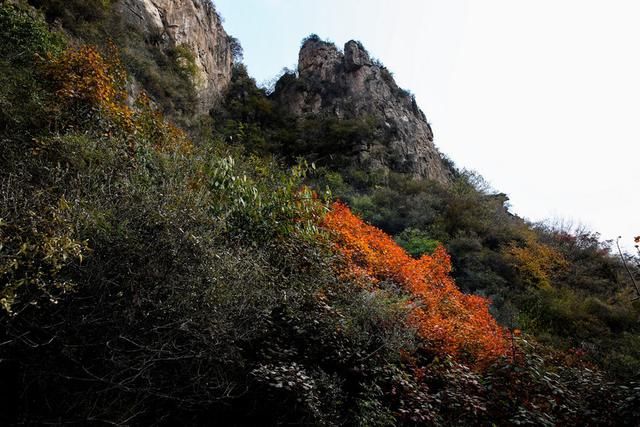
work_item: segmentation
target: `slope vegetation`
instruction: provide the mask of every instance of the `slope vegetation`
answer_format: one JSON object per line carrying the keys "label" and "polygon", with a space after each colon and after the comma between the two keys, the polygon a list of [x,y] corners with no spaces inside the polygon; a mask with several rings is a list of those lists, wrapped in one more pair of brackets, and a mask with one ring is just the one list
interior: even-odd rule
{"label": "slope vegetation", "polygon": [[[579,354],[553,351],[512,330],[504,329],[489,315],[487,299],[460,293],[450,273],[449,255],[442,246],[415,260],[382,231],[367,224],[327,193],[314,191],[305,184],[317,174],[303,163],[286,167],[228,143],[228,134],[216,129],[189,134],[165,117],[151,98],[143,93],[131,100],[128,91],[127,58],[111,43],[90,45],[50,28],[39,11],[20,2],[0,3],[0,270],[0,373],[7,396],[0,401],[2,424],[38,424],[209,425],[214,420],[223,425],[375,425],[600,424],[633,425],[638,416],[638,385],[612,382]],[[59,2],[41,2],[63,8]]]}

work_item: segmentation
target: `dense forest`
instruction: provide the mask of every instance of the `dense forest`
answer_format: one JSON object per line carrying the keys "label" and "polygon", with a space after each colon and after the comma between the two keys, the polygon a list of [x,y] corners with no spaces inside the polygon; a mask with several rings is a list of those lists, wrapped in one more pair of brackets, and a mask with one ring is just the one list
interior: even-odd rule
{"label": "dense forest", "polygon": [[[616,254],[613,244],[587,230],[526,222],[508,209],[508,197],[488,187],[479,174],[459,169],[443,156],[452,178],[444,183],[396,170],[377,169],[353,159],[353,147],[380,136],[385,127],[372,116],[342,118],[320,112],[299,116],[284,107],[282,93],[293,85],[308,92],[328,90],[289,71],[270,90],[257,86],[242,63],[239,44],[233,39],[234,61],[229,88],[208,113],[197,112],[194,53],[182,45],[164,49],[121,19],[112,0],[1,0],[0,4],[0,374],[5,392],[0,404],[1,424],[156,425],[637,425],[640,414],[640,303],[636,282],[640,276],[638,256]],[[133,95],[132,80],[144,88]]]}

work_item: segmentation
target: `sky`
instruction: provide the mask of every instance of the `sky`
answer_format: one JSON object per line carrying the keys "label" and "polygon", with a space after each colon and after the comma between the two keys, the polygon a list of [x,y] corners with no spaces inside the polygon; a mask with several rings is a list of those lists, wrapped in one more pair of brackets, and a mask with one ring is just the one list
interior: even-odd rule
{"label": "sky", "polygon": [[315,0],[215,0],[227,32],[239,39],[244,49],[244,61],[257,83],[269,83],[284,67],[295,68],[301,40],[312,32],[341,46],[350,39],[360,40],[373,57],[380,59],[393,73],[398,84],[414,93],[434,131],[436,145],[460,167],[478,171],[496,190],[509,194],[511,211],[532,221],[558,220],[582,225],[612,240],[621,234],[624,247],[631,250],[633,236],[640,235],[640,143],[640,1],[630,0]]}

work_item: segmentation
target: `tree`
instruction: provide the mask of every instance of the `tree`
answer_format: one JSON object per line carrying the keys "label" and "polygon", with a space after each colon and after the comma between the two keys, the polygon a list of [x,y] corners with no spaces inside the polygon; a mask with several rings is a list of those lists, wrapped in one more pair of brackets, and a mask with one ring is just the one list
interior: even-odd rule
{"label": "tree", "polygon": [[437,354],[447,355],[482,366],[494,360],[506,352],[505,336],[502,329],[488,311],[489,301],[482,297],[462,294],[450,276],[451,266],[450,257],[442,246],[437,247],[433,254],[425,254],[415,260],[389,236],[380,230],[367,224],[352,213],[346,205],[338,202],[333,204],[331,212],[324,217],[324,225],[332,234],[336,241],[335,248],[343,257],[342,275],[365,286],[371,282],[382,288],[393,282],[411,295],[413,307],[411,322],[417,329],[429,348]]}

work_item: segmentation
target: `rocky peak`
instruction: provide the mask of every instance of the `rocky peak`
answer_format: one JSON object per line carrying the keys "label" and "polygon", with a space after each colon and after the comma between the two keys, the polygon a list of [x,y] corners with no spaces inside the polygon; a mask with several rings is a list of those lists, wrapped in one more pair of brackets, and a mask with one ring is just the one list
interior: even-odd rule
{"label": "rocky peak", "polygon": [[347,72],[352,72],[358,69],[363,66],[371,66],[372,64],[370,57],[368,53],[361,43],[356,41],[351,40],[345,44],[344,51],[344,62],[345,68]]}
{"label": "rocky peak", "polygon": [[299,53],[298,70],[301,76],[307,76],[317,75],[322,78],[327,79],[335,73],[334,68],[341,63],[341,54],[337,48],[333,43],[326,42],[321,40],[315,36],[311,36],[304,41]]}
{"label": "rocky peak", "polygon": [[187,48],[192,52],[197,72],[193,81],[198,95],[198,112],[203,113],[209,110],[228,86],[231,80],[233,60],[231,39],[224,30],[221,20],[210,0],[122,0],[117,6],[125,20],[143,34],[147,42],[164,48],[175,47]]}
{"label": "rocky peak", "polygon": [[389,71],[378,62],[371,59],[369,54],[361,43],[353,40],[346,43],[342,52],[334,44],[323,41],[313,34],[305,40],[300,50],[297,76],[285,75],[277,84],[272,98],[288,112],[298,116],[333,116],[343,119],[370,119],[376,128],[372,140],[358,142],[353,159],[364,167],[408,173],[418,178],[426,178],[445,183],[452,179],[452,171],[433,143],[433,134],[424,114],[418,107],[413,96],[398,87]]}

